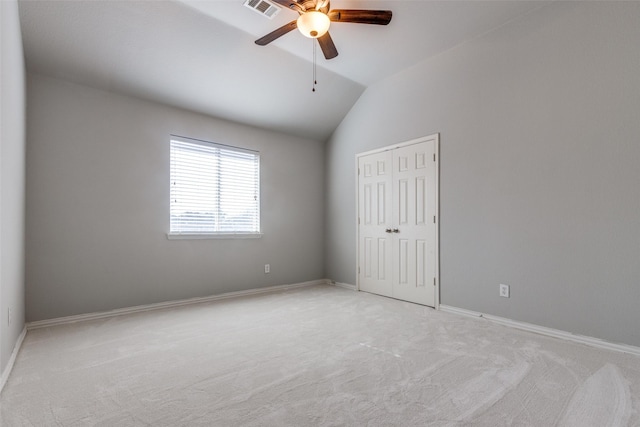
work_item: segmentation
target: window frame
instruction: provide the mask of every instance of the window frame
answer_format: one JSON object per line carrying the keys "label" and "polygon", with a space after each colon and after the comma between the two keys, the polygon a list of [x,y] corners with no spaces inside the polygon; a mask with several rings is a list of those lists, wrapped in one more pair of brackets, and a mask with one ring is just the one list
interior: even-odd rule
{"label": "window frame", "polygon": [[[195,239],[253,239],[262,237],[261,198],[261,157],[259,151],[245,148],[198,139],[171,134],[169,138],[169,231],[165,234],[169,240]],[[256,156],[257,164],[257,212],[258,232],[248,232],[238,231],[226,232],[214,231],[206,232],[200,231],[196,232],[174,231],[171,230],[172,217],[172,177],[173,166],[171,152],[172,148],[172,141],[188,144],[198,145],[206,147],[215,148],[242,153],[247,153]]]}

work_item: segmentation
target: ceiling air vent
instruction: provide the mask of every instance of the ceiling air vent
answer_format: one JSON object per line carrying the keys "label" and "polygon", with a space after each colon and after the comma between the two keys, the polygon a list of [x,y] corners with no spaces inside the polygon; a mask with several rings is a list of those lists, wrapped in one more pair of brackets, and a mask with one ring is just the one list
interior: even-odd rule
{"label": "ceiling air vent", "polygon": [[245,6],[266,17],[272,19],[279,12],[280,8],[273,3],[269,1],[265,0],[246,0],[244,3]]}

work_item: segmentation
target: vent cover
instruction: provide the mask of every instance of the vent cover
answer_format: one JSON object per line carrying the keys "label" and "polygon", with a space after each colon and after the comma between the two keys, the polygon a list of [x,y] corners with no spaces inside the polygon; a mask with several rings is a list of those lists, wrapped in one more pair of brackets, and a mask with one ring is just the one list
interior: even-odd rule
{"label": "vent cover", "polygon": [[273,3],[267,0],[246,0],[244,3],[245,6],[266,17],[271,19],[280,12],[280,8]]}

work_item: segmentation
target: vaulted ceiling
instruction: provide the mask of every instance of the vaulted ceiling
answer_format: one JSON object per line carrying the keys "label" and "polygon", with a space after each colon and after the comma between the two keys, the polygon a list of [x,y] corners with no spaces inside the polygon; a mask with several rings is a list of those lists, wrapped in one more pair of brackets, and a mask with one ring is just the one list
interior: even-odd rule
{"label": "vaulted ceiling", "polygon": [[312,93],[313,59],[313,42],[295,30],[264,47],[255,45],[254,40],[297,18],[296,12],[284,8],[271,20],[243,6],[243,0],[117,1],[94,0],[52,1],[21,0],[19,4],[26,60],[29,71],[107,90],[127,94],[250,125],[319,140],[327,139],[366,88],[404,69],[479,36],[548,2],[537,1],[476,1],[332,0],[331,7],[335,9],[380,9],[393,11],[393,18],[389,26],[333,23],[330,32],[339,52],[338,57],[327,61],[317,49],[317,89]]}

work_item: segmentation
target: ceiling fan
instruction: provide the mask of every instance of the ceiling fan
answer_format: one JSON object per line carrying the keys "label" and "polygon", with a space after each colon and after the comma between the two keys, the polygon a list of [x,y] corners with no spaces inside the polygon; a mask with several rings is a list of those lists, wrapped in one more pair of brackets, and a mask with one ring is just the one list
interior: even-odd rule
{"label": "ceiling fan", "polygon": [[325,57],[328,60],[336,57],[338,52],[328,30],[331,22],[339,22],[382,25],[387,25],[391,20],[393,12],[386,10],[372,10],[338,9],[330,10],[330,0],[273,0],[272,1],[295,11],[300,15],[297,20],[292,21],[255,41],[256,44],[263,46],[271,42],[297,28],[307,37],[317,39]]}

